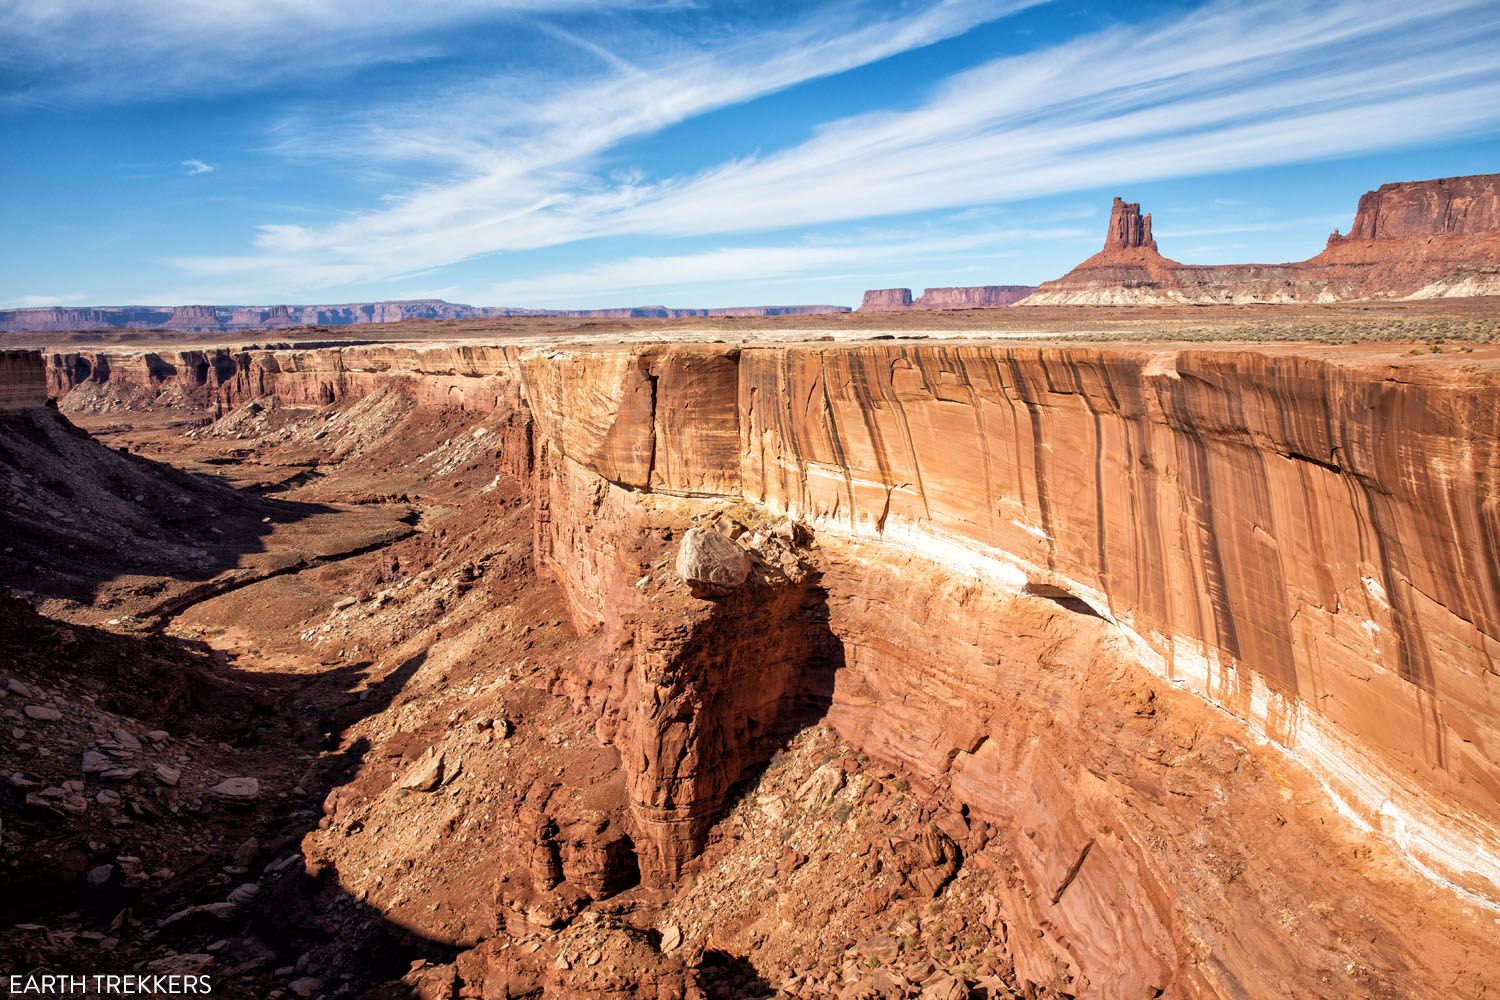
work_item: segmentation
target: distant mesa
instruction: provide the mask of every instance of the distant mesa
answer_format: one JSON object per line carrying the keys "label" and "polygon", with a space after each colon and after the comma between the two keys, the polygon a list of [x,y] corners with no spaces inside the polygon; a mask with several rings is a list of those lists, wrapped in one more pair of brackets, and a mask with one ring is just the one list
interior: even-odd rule
{"label": "distant mesa", "polygon": [[927,288],[922,295],[914,299],[909,288],[880,289],[865,291],[859,312],[888,312],[893,311],[997,308],[1011,305],[1031,294],[1035,290],[1033,286],[1012,285],[989,285],[985,286]]}
{"label": "distant mesa", "polygon": [[859,310],[863,312],[882,311],[899,311],[913,308],[913,297],[910,288],[890,288],[886,289],[865,290]]}
{"label": "distant mesa", "polygon": [[1161,255],[1152,234],[1150,214],[1142,216],[1139,205],[1114,198],[1104,248],[1061,278],[1043,284],[1023,305],[1144,305],[1290,303],[1500,295],[1500,173],[1388,184],[1361,196],[1349,234],[1333,233],[1323,251],[1307,261],[1278,264],[1186,265]]}
{"label": "distant mesa", "polygon": [[569,318],[705,318],[760,317],[846,313],[852,311],[846,306],[823,304],[807,305],[726,307],[702,308],[679,308],[656,305],[648,306],[571,310],[529,310],[505,309],[501,314],[511,316],[539,316]]}
{"label": "distant mesa", "polygon": [[498,317],[623,318],[672,318],[755,317],[850,312],[848,307],[828,304],[710,308],[671,308],[659,305],[581,310],[552,310],[505,307],[479,307],[434,299],[317,305],[231,306],[220,305],[53,307],[0,310],[0,332],[54,332],[108,329],[163,329],[199,332],[275,329],[304,326],[343,326],[390,323],[406,320],[459,320]]}

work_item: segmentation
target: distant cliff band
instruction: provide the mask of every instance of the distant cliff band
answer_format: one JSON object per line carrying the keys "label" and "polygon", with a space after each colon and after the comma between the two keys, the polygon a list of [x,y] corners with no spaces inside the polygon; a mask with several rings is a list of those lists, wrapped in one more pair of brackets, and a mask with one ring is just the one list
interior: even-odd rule
{"label": "distant cliff band", "polygon": [[828,304],[707,308],[672,308],[658,305],[578,310],[557,310],[470,306],[433,299],[321,305],[229,306],[199,305],[174,306],[52,307],[0,310],[0,332],[52,332],[107,329],[164,329],[195,331],[277,329],[293,327],[340,326],[389,323],[407,320],[465,320],[503,317],[612,318],[663,318],[756,317],[850,312],[849,307]]}

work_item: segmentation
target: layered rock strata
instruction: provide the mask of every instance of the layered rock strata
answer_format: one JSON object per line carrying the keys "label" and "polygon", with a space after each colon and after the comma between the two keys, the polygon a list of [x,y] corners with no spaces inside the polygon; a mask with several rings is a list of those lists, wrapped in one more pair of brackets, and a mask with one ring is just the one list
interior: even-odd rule
{"label": "layered rock strata", "polygon": [[874,289],[865,291],[859,308],[860,312],[900,311],[912,309],[914,301],[910,288],[889,288],[887,289]]}
{"label": "layered rock strata", "polygon": [[1028,305],[1130,305],[1325,302],[1366,299],[1453,297],[1500,294],[1500,173],[1385,185],[1361,197],[1349,235],[1332,234],[1323,252],[1305,261],[1284,264],[1186,265],[1161,255],[1151,234],[1150,215],[1142,216],[1138,204],[1114,200],[1104,249],[1056,281],[1046,282],[1024,301]]}
{"label": "layered rock strata", "polygon": [[[1017,615],[947,611],[1030,594],[1106,622],[1117,655],[1165,683],[1142,687],[1147,702],[1183,691],[1235,724],[1216,730],[1270,774],[1290,764],[1313,781],[1352,835],[1374,835],[1421,873],[1482,908],[1500,904],[1495,685],[1500,615],[1496,551],[1500,376],[1451,364],[1366,364],[1258,351],[900,346],[842,348],[630,349],[535,353],[522,358],[523,378],[542,440],[586,496],[719,498],[814,525],[829,561],[821,581],[845,660],[827,713],[844,734],[955,793],[974,816],[1015,822],[1015,805],[996,789],[1031,797],[1051,824],[1083,790],[1073,761],[1044,782],[1023,749],[1066,692],[1052,689],[1044,640],[992,633]],[[597,542],[549,547],[543,562],[571,587],[575,615],[597,621],[628,582],[601,564]],[[1194,894],[1147,877],[1139,845],[1095,859],[1119,882],[1097,906],[1134,914],[1155,893]],[[1098,849],[1120,807],[1116,802],[1064,839]],[[553,495],[548,523],[598,523]],[[1057,844],[1041,868],[1063,880],[1071,861]],[[1170,904],[1150,920],[1181,946]],[[1324,891],[1304,858],[1294,864],[1310,881],[1292,894]],[[1007,641],[1037,657],[1001,655]],[[1232,822],[1193,815],[1181,824]],[[1111,838],[1145,836],[1115,827]]]}
{"label": "layered rock strata", "polygon": [[1500,173],[1428,181],[1385,184],[1361,197],[1353,226],[1347,236],[1334,235],[1333,242],[1406,239],[1436,236],[1471,236],[1500,230]]}
{"label": "layered rock strata", "polygon": [[337,349],[218,349],[150,352],[61,353],[46,356],[46,390],[58,399],[84,384],[109,385],[119,391],[139,390],[150,394],[172,389],[194,400],[219,416],[250,400],[271,400],[294,405],[323,405],[360,398],[396,378],[408,378],[418,403],[489,412],[502,405],[515,405],[517,388],[506,348],[462,345],[422,348],[393,345],[372,345]]}
{"label": "layered rock strata", "polygon": [[0,351],[0,410],[17,410],[43,406],[47,399],[44,365],[41,353],[36,351]]}

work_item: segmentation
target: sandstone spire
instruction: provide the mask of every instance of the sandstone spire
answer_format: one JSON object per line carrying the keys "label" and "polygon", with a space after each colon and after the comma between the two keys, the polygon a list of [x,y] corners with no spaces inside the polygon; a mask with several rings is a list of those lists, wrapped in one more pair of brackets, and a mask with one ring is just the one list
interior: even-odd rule
{"label": "sandstone spire", "polygon": [[1106,238],[1105,250],[1144,247],[1154,251],[1158,248],[1151,234],[1151,218],[1149,214],[1141,216],[1139,203],[1127,203],[1117,196],[1113,201],[1109,226]]}

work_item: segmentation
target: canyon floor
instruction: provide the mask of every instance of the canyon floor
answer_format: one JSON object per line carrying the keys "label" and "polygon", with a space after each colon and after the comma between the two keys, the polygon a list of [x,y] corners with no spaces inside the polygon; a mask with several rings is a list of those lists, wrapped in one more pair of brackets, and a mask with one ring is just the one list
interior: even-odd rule
{"label": "canyon floor", "polygon": [[[513,408],[434,405],[405,377],[316,405],[268,397],[240,400],[216,418],[208,399],[175,385],[84,383],[52,407],[0,413],[0,479],[10,504],[0,545],[0,769],[11,786],[0,800],[0,971],[211,973],[216,995],[265,998],[650,997],[1495,996],[1500,990],[1500,920],[1346,823],[1313,778],[1259,748],[1222,714],[1131,666],[1098,613],[1066,591],[1039,586],[1003,601],[853,546],[821,550],[809,534],[742,502],[706,502],[695,488],[655,492],[553,470],[532,419]],[[783,342],[1047,337],[1061,329],[1085,341],[1297,341],[1295,356],[1495,375],[1500,321],[1492,301],[1372,307],[1153,310],[798,317],[791,321],[412,323],[343,335],[407,342]],[[1010,655],[1041,664],[1045,679],[993,679],[1009,712],[1040,734],[1014,753],[1069,761],[1070,777],[1039,769],[1022,814],[1075,799],[1044,859],[989,816],[960,805],[963,764],[1013,752],[960,717],[907,717],[895,704],[922,704],[924,685],[967,682],[944,674],[944,641],[982,650],[1001,674]],[[995,634],[932,638],[933,680],[881,691],[881,659],[833,638],[905,614],[914,634],[943,620],[942,605]],[[1213,885],[1196,939],[1120,905],[1111,886],[1132,885],[1133,838],[1149,844],[1180,885]],[[673,574],[683,533],[698,528],[756,542],[750,589],[706,601]],[[627,617],[659,688],[630,694],[662,715],[652,745],[628,739],[607,665],[622,656],[614,617]],[[610,592],[597,565],[568,584],[540,570],[572,533],[628,568],[634,583]],[[643,822],[640,774],[714,787],[708,814],[669,792]],[[168,347],[134,333],[47,337],[58,351]],[[598,585],[608,605],[597,624],[576,613],[581,590]],[[1137,948],[1178,958],[1097,974]],[[739,730],[704,736],[715,697]],[[885,577],[906,572],[928,590],[897,597]],[[715,690],[734,674],[762,692]],[[1014,919],[1018,906],[1053,915],[1039,922]],[[589,512],[562,529],[565,501]],[[735,766],[706,759],[720,740]],[[852,699],[834,684],[872,686]],[[306,348],[327,331],[288,338]],[[791,680],[765,664],[793,663]]]}
{"label": "canyon floor", "polygon": [[[9,730],[0,758],[14,795],[4,804],[5,896],[0,962],[10,974],[101,969],[214,974],[215,994],[250,997],[614,995],[765,996],[800,983],[815,996],[857,983],[860,995],[1010,996],[1002,958],[970,922],[987,875],[957,869],[952,846],[928,831],[923,805],[894,771],[873,766],[825,725],[793,733],[721,820],[689,886],[675,895],[641,888],[622,828],[625,794],[617,756],[556,688],[575,657],[598,655],[566,623],[560,593],[533,570],[531,503],[525,483],[497,476],[492,423],[461,412],[423,413],[395,388],[346,406],[238,412],[210,426],[196,409],[101,394],[67,409],[5,418],[3,456],[19,490],[45,501],[19,517],[5,550],[3,707]],[[545,893],[561,842],[572,883],[597,884],[597,903],[577,888]]]}

